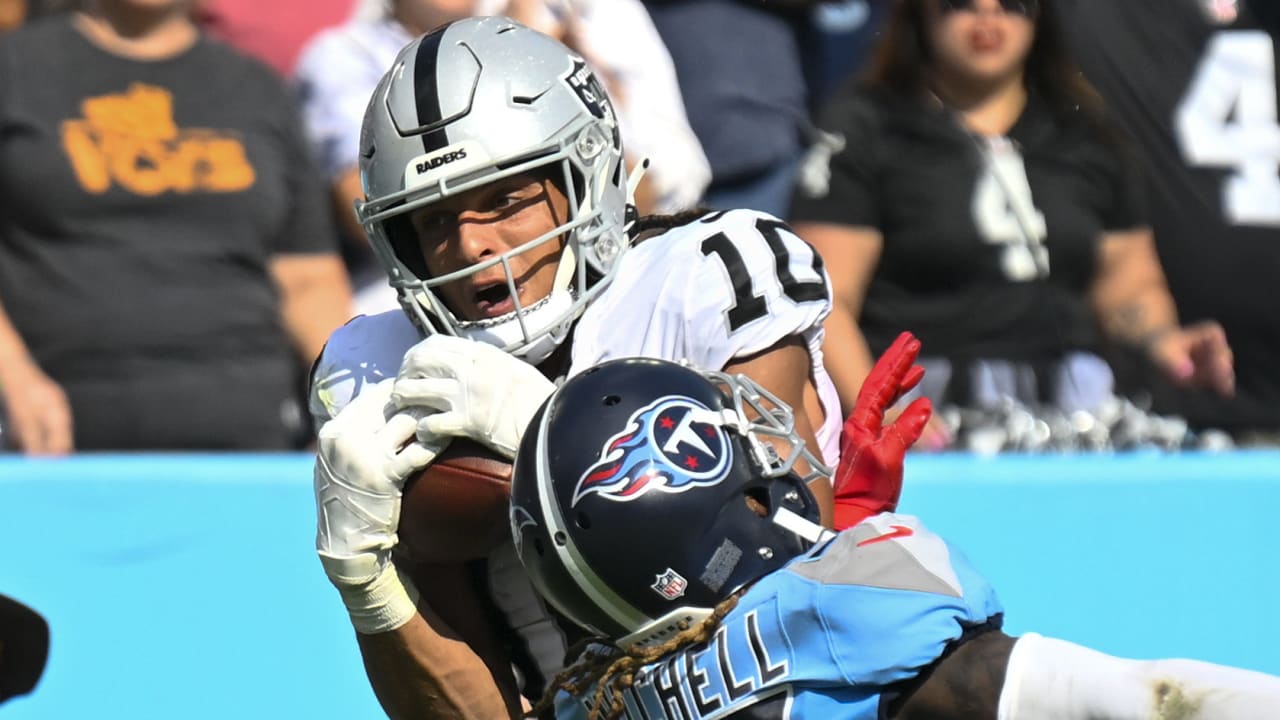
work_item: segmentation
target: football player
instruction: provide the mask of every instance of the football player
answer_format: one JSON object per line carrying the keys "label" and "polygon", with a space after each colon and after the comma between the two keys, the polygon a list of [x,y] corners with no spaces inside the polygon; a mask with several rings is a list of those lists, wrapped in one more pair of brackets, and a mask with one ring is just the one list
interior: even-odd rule
{"label": "football player", "polygon": [[[568,380],[535,416],[517,456],[512,482],[511,521],[516,547],[539,592],[557,609],[599,638],[557,682],[556,717],[691,720],[706,718],[878,719],[882,718],[1078,720],[1176,718],[1195,720],[1271,717],[1280,705],[1280,677],[1189,660],[1130,661],[1034,633],[1015,638],[1001,632],[1003,608],[990,585],[959,550],[909,516],[881,512],[837,534],[819,525],[819,504],[794,470],[795,458],[809,451],[791,429],[792,410],[748,377],[692,369],[664,361],[631,358],[612,361]],[[857,404],[864,414],[882,417],[892,393],[877,396],[864,393]],[[763,438],[789,436],[791,453],[780,456]]]}
{"label": "football player", "polygon": [[[747,375],[797,409],[795,433],[820,452],[797,458],[797,472],[815,478],[811,490],[825,521],[832,517],[832,491],[823,466],[838,459],[839,402],[821,362],[821,324],[829,310],[828,285],[819,257],[778,219],[750,211],[691,213],[684,217],[632,218],[617,121],[609,99],[585,63],[561,44],[502,17],[463,20],[427,34],[404,48],[373,94],[362,129],[360,166],[365,199],[356,209],[404,310],[356,319],[332,336],[313,373],[311,409],[321,428],[316,475],[319,555],[350,612],[372,685],[391,716],[497,717],[519,709],[514,679],[502,651],[477,651],[504,644],[484,617],[446,623],[426,604],[415,605],[413,585],[392,560],[400,490],[407,475],[428,464],[450,436],[471,437],[511,457],[532,414],[558,380],[615,357],[651,356]],[[510,653],[535,698],[550,673],[562,667],[568,632],[537,600],[509,545],[490,555],[487,597],[472,603],[477,616],[491,600],[517,637]],[[852,499],[867,493],[851,486],[842,493]],[[462,624],[483,630],[460,638]]]}

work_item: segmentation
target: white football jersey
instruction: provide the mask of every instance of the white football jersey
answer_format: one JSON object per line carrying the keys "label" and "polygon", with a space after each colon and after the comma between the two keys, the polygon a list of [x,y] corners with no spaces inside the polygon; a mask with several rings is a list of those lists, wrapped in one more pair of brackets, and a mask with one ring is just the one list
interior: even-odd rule
{"label": "white football jersey", "polygon": [[[836,466],[841,423],[838,396],[824,368],[821,349],[822,324],[830,309],[829,284],[814,250],[773,217],[746,209],[711,214],[643,241],[624,255],[612,282],[585,311],[573,332],[569,376],[609,359],[640,356],[688,362],[695,367],[719,370],[735,359],[761,352],[790,335],[801,335],[809,349],[814,380],[825,411],[824,423],[815,429],[825,463]],[[354,319],[333,333],[313,370],[310,408],[317,425],[334,416],[367,384],[396,376],[405,352],[422,338],[404,312],[398,310]]]}

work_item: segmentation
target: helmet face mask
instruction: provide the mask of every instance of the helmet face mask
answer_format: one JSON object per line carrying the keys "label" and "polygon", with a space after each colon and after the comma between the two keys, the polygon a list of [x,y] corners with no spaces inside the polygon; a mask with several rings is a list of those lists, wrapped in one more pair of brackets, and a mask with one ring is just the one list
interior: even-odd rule
{"label": "helmet face mask", "polygon": [[[616,118],[607,96],[582,59],[554,40],[504,18],[473,18],[450,24],[407,45],[372,95],[362,130],[361,178],[367,201],[357,204],[356,212],[406,311],[423,332],[463,335],[494,344],[535,363],[554,350],[587,303],[605,287],[628,244],[624,228],[628,198]],[[504,178],[533,172],[548,177],[566,195],[569,210],[563,222],[481,263],[434,278],[428,271],[408,214]],[[488,270],[501,264],[516,310],[501,317],[469,321],[442,299],[439,287]],[[564,242],[550,296],[520,303],[512,267],[520,255],[549,242]]]}
{"label": "helmet face mask", "polygon": [[[607,362],[572,378],[551,397],[525,435],[513,470],[511,520],[517,551],[539,592],[568,618],[623,647],[655,644],[709,615],[717,603],[807,550],[820,533],[818,504],[801,478],[791,471],[797,459],[806,458],[817,474],[825,470],[794,432],[791,411],[745,377],[697,371],[666,361],[631,358]],[[770,435],[793,445],[783,458],[763,439]]]}

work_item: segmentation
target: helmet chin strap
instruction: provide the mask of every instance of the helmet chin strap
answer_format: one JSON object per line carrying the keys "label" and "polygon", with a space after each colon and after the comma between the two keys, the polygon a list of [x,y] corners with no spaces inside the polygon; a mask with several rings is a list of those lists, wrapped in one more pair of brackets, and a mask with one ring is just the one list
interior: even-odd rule
{"label": "helmet chin strap", "polygon": [[836,533],[784,507],[779,507],[771,520],[779,526],[814,544],[820,543],[835,537]]}
{"label": "helmet chin strap", "polygon": [[[519,312],[519,317],[514,312],[500,318],[479,322],[459,323],[457,329],[460,336],[503,348],[516,348],[509,352],[536,366],[546,359],[567,336],[571,320],[562,323],[562,327],[553,327],[572,308],[574,301],[570,290],[555,290],[548,296],[530,307]],[[533,339],[528,343],[525,328]]]}
{"label": "helmet chin strap", "polygon": [[[836,533],[784,507],[779,507],[770,520],[777,525],[791,532],[809,542],[815,544],[835,537]],[[734,411],[730,410],[715,411],[696,409],[690,411],[691,418],[697,422],[718,425],[744,436],[749,437],[750,422]],[[764,450],[762,443],[759,449]],[[761,462],[759,457],[756,461]]]}
{"label": "helmet chin strap", "polygon": [[638,162],[629,174],[626,183],[626,202],[630,205],[634,205],[635,193],[641,180],[646,172],[650,164],[650,160],[647,157]]}

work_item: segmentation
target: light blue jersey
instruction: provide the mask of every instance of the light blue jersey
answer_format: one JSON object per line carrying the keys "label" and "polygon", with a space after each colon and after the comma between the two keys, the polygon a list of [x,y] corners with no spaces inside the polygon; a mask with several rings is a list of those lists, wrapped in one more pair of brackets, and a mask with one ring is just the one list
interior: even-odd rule
{"label": "light blue jersey", "polygon": [[[709,642],[689,647],[643,669],[625,695],[626,717],[638,720],[753,719],[876,720],[887,686],[915,677],[968,629],[983,625],[998,627],[1002,609],[993,589],[956,549],[928,530],[914,517],[887,513],[872,517],[757,582],[746,592]],[[557,704],[557,718],[587,718],[591,693],[579,700],[562,693]]]}

